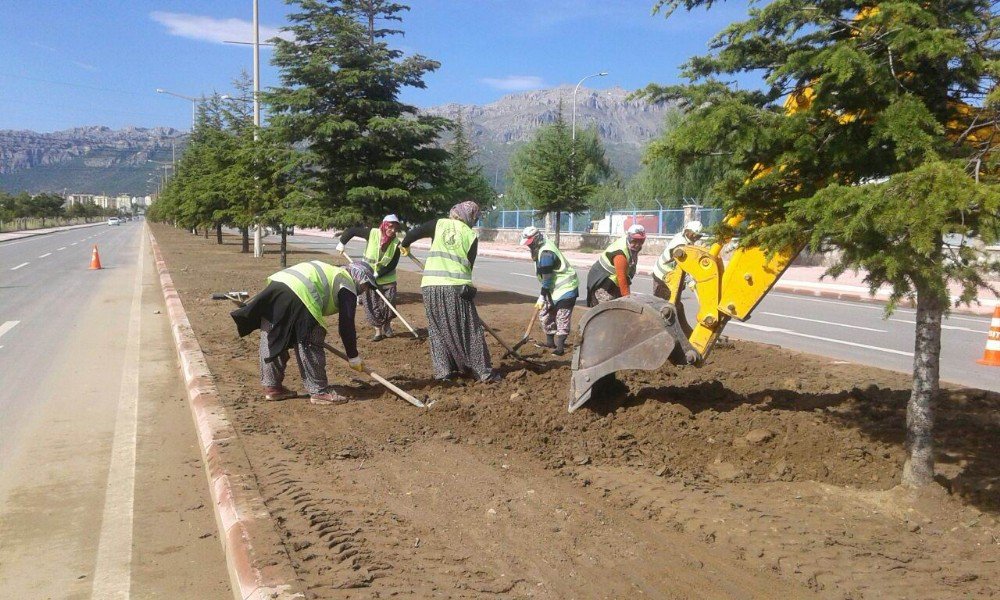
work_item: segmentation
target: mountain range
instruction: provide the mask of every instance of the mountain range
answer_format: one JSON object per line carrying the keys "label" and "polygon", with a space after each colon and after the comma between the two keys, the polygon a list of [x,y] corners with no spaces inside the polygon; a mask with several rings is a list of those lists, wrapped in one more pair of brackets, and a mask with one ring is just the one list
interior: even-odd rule
{"label": "mountain range", "polygon": [[[145,195],[151,192],[164,164],[168,164],[186,143],[187,133],[165,127],[112,129],[100,126],[89,126],[48,133],[19,130],[0,130],[0,189],[14,191]],[[508,161],[516,149],[528,141],[539,127],[554,122],[561,108],[566,122],[572,122],[573,87],[559,87],[511,94],[487,105],[448,104],[424,109],[425,113],[454,119],[461,114],[471,141],[477,149],[476,159],[483,167],[483,173],[499,189],[504,189]],[[616,87],[603,90],[580,88],[576,95],[576,125],[578,129],[596,127],[612,164],[623,175],[629,175],[639,168],[643,148],[662,131],[666,113],[672,108],[628,99],[628,91]]]}

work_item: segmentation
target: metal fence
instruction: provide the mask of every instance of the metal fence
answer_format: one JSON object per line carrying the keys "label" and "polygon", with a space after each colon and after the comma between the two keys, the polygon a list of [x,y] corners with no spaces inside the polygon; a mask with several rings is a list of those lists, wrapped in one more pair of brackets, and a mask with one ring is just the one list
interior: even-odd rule
{"label": "metal fence", "polygon": [[[680,231],[685,221],[685,209],[641,209],[636,208],[614,210],[603,213],[593,213],[589,211],[571,214],[563,213],[560,219],[560,231],[570,233],[620,234],[633,224],[637,223],[643,225],[648,233],[662,235],[670,235]],[[530,224],[542,229],[546,228],[546,218],[537,216],[533,209],[491,211],[483,215],[478,224],[481,227],[493,229],[522,229]],[[723,211],[717,208],[694,208],[694,218],[700,220],[706,228],[712,227],[723,219]]]}

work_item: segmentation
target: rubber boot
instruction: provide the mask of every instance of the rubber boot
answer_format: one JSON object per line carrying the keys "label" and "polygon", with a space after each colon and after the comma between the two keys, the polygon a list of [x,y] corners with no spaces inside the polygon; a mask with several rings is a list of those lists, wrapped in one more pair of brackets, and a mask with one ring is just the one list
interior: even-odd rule
{"label": "rubber boot", "polygon": [[558,356],[562,356],[565,352],[565,344],[567,336],[565,335],[556,335],[555,338],[555,349],[552,353]]}
{"label": "rubber boot", "polygon": [[545,346],[549,348],[555,348],[556,346],[554,339],[554,335],[552,334],[546,334],[546,341]]}

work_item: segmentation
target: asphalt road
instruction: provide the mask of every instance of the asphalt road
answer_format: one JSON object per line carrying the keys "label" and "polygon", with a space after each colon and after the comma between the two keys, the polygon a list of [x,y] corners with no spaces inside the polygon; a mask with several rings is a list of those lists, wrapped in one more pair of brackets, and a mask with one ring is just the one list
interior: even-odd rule
{"label": "asphalt road", "polygon": [[[178,597],[223,598],[231,595],[191,418],[187,408],[160,288],[141,222],[115,227],[100,225],[0,243],[0,572],[0,598],[93,597]],[[104,270],[89,270],[93,244],[98,244]]]}
{"label": "asphalt road", "polygon": [[[734,338],[760,342],[849,362],[907,373],[912,371],[914,336],[914,310],[899,309],[886,319],[882,304],[829,300],[806,296],[772,292],[760,304],[746,323],[731,320],[724,334]],[[1000,368],[980,365],[975,361],[982,357],[990,324],[990,317],[952,315],[944,320],[942,335],[941,376],[943,381],[1000,392]],[[538,283],[525,250],[526,261],[480,256],[475,265],[474,280],[477,284],[538,297]],[[335,253],[336,239],[301,234],[289,237],[289,242],[305,248]],[[641,275],[633,287],[637,293],[652,294],[652,284],[649,276]],[[353,257],[361,257],[364,243],[356,238],[347,247]],[[689,315],[696,314],[696,304],[689,299],[684,302]],[[415,265],[405,259],[399,264],[402,270],[416,270]],[[586,280],[587,270],[577,269],[582,285]],[[415,249],[415,254],[421,258],[427,250]],[[277,244],[277,238],[267,238],[268,245]]]}

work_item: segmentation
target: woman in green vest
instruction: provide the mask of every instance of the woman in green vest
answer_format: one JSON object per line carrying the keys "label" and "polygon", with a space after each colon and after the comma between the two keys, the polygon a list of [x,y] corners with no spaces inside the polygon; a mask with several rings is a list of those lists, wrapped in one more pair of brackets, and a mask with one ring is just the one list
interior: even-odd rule
{"label": "woman in green vest", "polygon": [[289,358],[289,349],[294,349],[303,384],[310,396],[310,403],[324,405],[344,403],[348,401],[328,385],[324,344],[326,333],[325,316],[338,314],[338,330],[352,369],[363,372],[364,366],[357,348],[355,317],[358,294],[375,285],[373,269],[367,263],[356,261],[343,268],[319,261],[310,261],[297,264],[271,275],[267,280],[268,285],[244,306],[231,313],[241,338],[260,328],[261,334],[259,353],[260,357],[261,379],[266,400],[281,400],[297,397],[297,393],[282,385]]}
{"label": "woman in green vest", "polygon": [[[367,240],[363,260],[374,268],[377,285],[387,300],[394,305],[397,295],[397,277],[396,270],[400,255],[398,238],[399,220],[393,213],[385,217],[378,228],[354,227],[346,229],[341,236],[336,248],[338,252],[344,252],[346,244],[354,237],[361,237]],[[391,309],[373,289],[361,295],[362,303],[365,307],[366,319],[375,329],[373,340],[377,342],[393,336],[391,322],[395,315]]]}
{"label": "woman in green vest", "polygon": [[565,343],[570,331],[572,312],[578,297],[579,280],[576,271],[555,244],[550,241],[534,226],[528,226],[521,233],[520,244],[529,248],[532,258],[536,265],[536,273],[541,285],[541,292],[536,307],[541,325],[546,335],[546,342],[540,346],[554,349],[553,354],[561,356],[565,351]]}
{"label": "woman in green vest", "polygon": [[646,238],[645,230],[642,225],[636,224],[630,226],[625,235],[612,243],[601,253],[589,272],[587,284],[588,295],[587,300],[588,307],[593,307],[600,303],[630,295],[630,285],[636,273],[639,254]]}
{"label": "woman in green vest", "polygon": [[454,205],[447,218],[432,220],[410,230],[401,243],[401,253],[408,255],[410,245],[418,239],[432,238],[431,247],[425,262],[421,287],[428,323],[431,357],[435,379],[449,381],[471,370],[481,382],[492,383],[501,379],[500,374],[493,369],[481,322],[473,300],[476,291],[472,284],[472,270],[476,258],[478,243],[477,235],[472,228],[478,220],[480,210],[475,202],[467,201]]}

